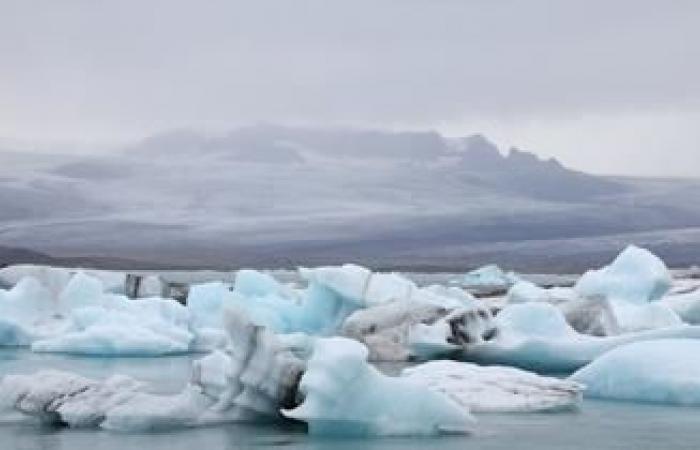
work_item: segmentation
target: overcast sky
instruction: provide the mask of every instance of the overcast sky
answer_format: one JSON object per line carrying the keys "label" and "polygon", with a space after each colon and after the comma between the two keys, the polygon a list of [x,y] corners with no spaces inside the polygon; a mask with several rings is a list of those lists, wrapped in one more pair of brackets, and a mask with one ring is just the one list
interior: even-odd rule
{"label": "overcast sky", "polygon": [[513,144],[592,172],[697,176],[700,171],[700,0],[621,1],[373,0],[206,1],[92,0],[0,0],[0,137],[37,140],[121,141],[172,128],[191,128],[217,131],[259,121],[292,124],[342,124],[399,129],[436,129],[450,136],[482,132],[506,149]]}

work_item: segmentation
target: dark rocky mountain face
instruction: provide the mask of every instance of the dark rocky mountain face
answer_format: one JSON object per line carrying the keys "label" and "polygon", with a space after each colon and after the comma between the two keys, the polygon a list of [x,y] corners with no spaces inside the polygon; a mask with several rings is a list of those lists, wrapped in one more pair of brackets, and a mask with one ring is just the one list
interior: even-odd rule
{"label": "dark rocky mountain face", "polygon": [[63,255],[93,255],[168,262],[170,266],[244,264],[267,265],[287,260],[302,263],[321,254],[326,262],[336,254],[339,262],[348,259],[378,261],[396,256],[407,261],[436,249],[494,242],[515,242],[548,238],[565,239],[700,226],[700,211],[695,201],[700,199],[700,184],[692,181],[645,181],[598,177],[568,169],[555,160],[541,160],[533,154],[513,149],[505,156],[482,135],[450,140],[431,132],[399,132],[254,126],[216,136],[181,130],[151,137],[117,151],[96,153],[92,156],[50,159],[16,171],[8,162],[0,170],[0,245],[25,247]]}

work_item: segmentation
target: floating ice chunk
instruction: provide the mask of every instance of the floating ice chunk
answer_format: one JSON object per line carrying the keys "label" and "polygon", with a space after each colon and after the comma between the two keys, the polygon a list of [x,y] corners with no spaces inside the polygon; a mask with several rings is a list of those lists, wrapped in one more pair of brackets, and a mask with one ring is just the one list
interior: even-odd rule
{"label": "floating ice chunk", "polygon": [[579,403],[583,386],[575,382],[542,376],[509,367],[490,366],[486,367],[469,363],[450,361],[433,361],[421,365],[405,369],[402,373],[402,377],[421,384],[448,396],[468,410],[474,413],[489,412],[532,412],[555,411],[574,408]]}
{"label": "floating ice chunk", "polygon": [[452,311],[432,324],[419,323],[409,328],[408,343],[412,359],[421,360],[427,360],[454,355],[460,352],[468,352],[470,348],[495,338],[498,333],[493,317],[489,309],[483,306],[476,304],[469,308],[459,308]]}
{"label": "floating ice chunk", "polygon": [[684,322],[695,325],[700,324],[700,289],[686,294],[671,295],[664,297],[662,303],[672,309]]}
{"label": "floating ice chunk", "polygon": [[[624,331],[639,331],[638,327],[623,331],[620,321],[624,324],[633,325],[631,322],[625,323],[623,318],[618,318],[616,314],[624,314],[624,310],[614,310],[612,301],[605,297],[599,295],[587,297],[580,296],[573,288],[542,288],[528,281],[521,281],[510,289],[507,295],[507,304],[515,304],[531,302],[542,302],[554,305],[562,311],[567,322],[577,331],[581,333],[599,336],[617,335]],[[654,322],[637,324],[643,329],[654,328]],[[672,322],[662,322],[662,326],[679,324],[677,320]],[[649,304],[644,304],[637,307],[645,307]]]}
{"label": "floating ice chunk", "polygon": [[496,288],[507,289],[519,281],[520,279],[514,272],[504,272],[501,268],[496,265],[487,265],[466,274],[462,280],[462,285],[468,288]]}
{"label": "floating ice chunk", "polygon": [[222,315],[227,302],[227,298],[231,295],[229,289],[224,283],[218,282],[207,283],[194,285],[190,288],[186,304],[191,317],[192,325],[195,328],[223,328]]}
{"label": "floating ice chunk", "polygon": [[348,264],[341,266],[333,266],[313,268],[298,268],[299,275],[310,284],[316,284],[325,287],[350,301],[355,302],[357,306],[361,306],[365,304],[365,299],[372,275],[371,271],[363,267],[352,264]]}
{"label": "floating ice chunk", "polygon": [[645,402],[700,406],[700,340],[666,339],[634,343],[618,348],[605,354],[571,376],[572,380],[585,384],[587,388],[584,395],[592,397]]}
{"label": "floating ice chunk", "polygon": [[59,331],[63,324],[61,317],[56,315],[55,300],[47,289],[43,287],[39,281],[31,277],[25,277],[9,291],[0,290],[0,345],[7,346],[21,346],[28,345],[38,337],[51,335]]}
{"label": "floating ice chunk", "polygon": [[212,400],[201,393],[197,387],[189,385],[181,392],[174,395],[157,395],[145,392],[140,392],[133,396],[127,401],[113,407],[105,414],[104,419],[99,425],[102,429],[131,432],[139,432],[159,430],[166,430],[214,424],[228,421],[224,414],[217,414],[207,415],[212,405]]}
{"label": "floating ice chunk", "polygon": [[700,339],[700,327],[683,325],[606,337],[589,336],[578,333],[567,323],[561,311],[552,305],[544,303],[526,303],[506,307],[496,316],[495,323],[498,332],[494,339],[487,340],[480,344],[465,348],[464,356],[467,360],[479,363],[510,365],[526,369],[544,372],[566,372],[580,368],[604,353],[622,345],[634,342],[658,339],[679,338]]}
{"label": "floating ice chunk", "polygon": [[68,312],[76,308],[88,306],[102,306],[105,299],[104,294],[104,288],[100,280],[96,278],[79,271],[73,275],[68,283],[59,295],[59,304],[58,308],[60,312]]}
{"label": "floating ice chunk", "polygon": [[464,307],[469,308],[481,303],[476,298],[468,292],[462,289],[454,287],[447,287],[439,285],[433,285],[413,290],[412,295],[408,300],[434,305],[443,308],[451,309]]}
{"label": "floating ice chunk", "polygon": [[279,293],[283,290],[281,285],[271,276],[265,273],[254,270],[244,270],[237,271],[235,278],[234,287],[237,292],[246,297],[262,297]]}
{"label": "floating ice chunk", "polygon": [[65,424],[74,427],[88,427],[100,425],[109,411],[116,406],[130,400],[143,387],[140,383],[128,377],[118,375],[101,382],[70,373],[51,370],[44,370],[31,375],[6,375],[0,384],[0,405],[4,409],[13,408],[26,415],[36,417],[44,422]]}
{"label": "floating ice chunk", "polygon": [[610,306],[616,321],[618,327],[621,332],[625,333],[679,326],[683,323],[680,317],[667,305],[660,302],[639,305],[637,304],[619,301],[611,301]]}
{"label": "floating ice chunk", "polygon": [[107,356],[112,355],[125,355],[148,356],[189,352],[194,337],[189,330],[189,314],[183,306],[174,301],[154,298],[132,301],[120,296],[105,296],[104,306],[92,306],[73,309],[69,314],[66,327],[61,333],[35,341],[31,347],[34,352],[56,352]]}
{"label": "floating ice chunk", "polygon": [[181,393],[174,395],[155,395],[142,393],[110,411],[101,427],[118,430],[133,431],[204,425],[234,421],[267,420],[281,417],[280,408],[292,408],[299,403],[297,396],[298,383],[304,368],[304,362],[294,353],[309,344],[301,339],[290,339],[284,340],[253,323],[241,309],[233,308],[225,312],[225,324],[233,345],[226,351],[214,351],[194,364],[191,382]]}
{"label": "floating ice chunk", "polygon": [[[356,311],[345,320],[342,327],[342,335],[355,339],[365,344],[369,349],[369,360],[374,361],[408,361],[411,356],[409,345],[409,331],[415,324],[432,324],[449,313],[449,309],[429,303],[411,301],[395,300],[372,307]],[[440,338],[444,344],[447,332],[443,332]]]}
{"label": "floating ice chunk", "polygon": [[299,269],[300,276],[311,284],[317,284],[327,288],[350,302],[354,302],[358,307],[375,305],[385,302],[398,299],[411,299],[417,288],[413,282],[395,273],[374,273],[363,267],[351,264],[336,266],[321,267],[312,269],[304,268]]}
{"label": "floating ice chunk", "polygon": [[536,285],[528,281],[524,280],[518,282],[510,288],[507,294],[507,303],[512,304],[530,302],[545,302],[553,304],[559,304],[570,301],[579,297],[573,289],[567,288],[552,288],[546,289]]}
{"label": "floating ice chunk", "polygon": [[310,434],[335,435],[432,435],[447,433],[466,433],[472,429],[473,420],[467,409],[460,406],[446,396],[406,379],[385,376],[367,363],[368,349],[358,342],[342,338],[318,339],[301,381],[300,389],[304,395],[304,402],[295,409],[283,411],[286,416],[308,422]]}
{"label": "floating ice chunk", "polygon": [[99,279],[107,291],[114,293],[123,293],[126,276],[124,272],[102,270],[86,269],[71,269],[38,265],[25,264],[21,265],[13,265],[0,269],[0,285],[13,286],[20,282],[24,277],[31,277],[37,279],[49,292],[55,300],[66,286],[75,273],[81,271],[90,276]]}
{"label": "floating ice chunk", "polygon": [[603,296],[613,300],[620,300],[640,304],[658,300],[664,296],[671,287],[672,279],[667,267],[662,260],[648,251],[631,245],[621,253],[610,265],[598,270],[589,271],[580,278],[575,287],[576,291],[584,297]]}
{"label": "floating ice chunk", "polygon": [[578,298],[559,304],[558,307],[562,312],[568,324],[579,333],[596,336],[611,336],[621,334],[621,329],[610,301],[603,297],[597,296],[586,298]]}

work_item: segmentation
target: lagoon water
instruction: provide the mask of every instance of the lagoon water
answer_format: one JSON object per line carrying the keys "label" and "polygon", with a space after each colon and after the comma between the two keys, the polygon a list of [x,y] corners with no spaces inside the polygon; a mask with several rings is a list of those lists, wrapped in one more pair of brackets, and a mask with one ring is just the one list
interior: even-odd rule
{"label": "lagoon water", "polygon": [[[700,409],[585,400],[577,412],[541,414],[495,414],[478,416],[480,427],[476,434],[466,437],[379,439],[321,439],[308,436],[303,426],[290,423],[262,424],[231,424],[213,427],[175,430],[155,433],[117,433],[99,430],[80,430],[24,423],[0,424],[0,450],[139,450],[219,450],[256,448],[311,449],[382,449],[439,450],[476,449],[511,450],[521,449],[562,450],[590,449],[599,450],[651,450],[700,449]],[[73,371],[95,378],[121,373],[149,382],[155,391],[176,392],[187,382],[191,361],[202,355],[189,355],[155,358],[95,358],[33,353],[26,350],[4,349],[0,351],[0,375],[11,373],[28,373],[47,368]]]}

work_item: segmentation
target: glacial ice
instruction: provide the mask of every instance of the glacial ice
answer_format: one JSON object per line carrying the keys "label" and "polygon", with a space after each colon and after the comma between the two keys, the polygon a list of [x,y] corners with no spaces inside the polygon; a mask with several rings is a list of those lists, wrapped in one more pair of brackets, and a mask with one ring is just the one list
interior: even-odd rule
{"label": "glacial ice", "polygon": [[0,291],[0,310],[2,314],[0,321],[0,336],[3,345],[28,345],[36,352],[60,352],[99,355],[155,355],[188,352],[193,338],[189,328],[189,314],[183,306],[171,300],[152,298],[133,301],[121,295],[106,293],[101,281],[97,278],[80,271],[72,275],[59,292],[53,292],[33,277],[23,277],[10,291]]}
{"label": "glacial ice", "polygon": [[475,413],[547,412],[576,408],[579,403],[584,386],[576,382],[541,376],[515,368],[502,366],[481,366],[470,363],[450,361],[433,361],[403,370],[402,376],[448,396],[465,408]]}
{"label": "glacial ice", "polygon": [[13,286],[17,284],[24,278],[33,278],[40,282],[49,292],[52,298],[57,298],[71,279],[74,274],[78,272],[82,272],[101,281],[107,292],[123,294],[126,275],[121,272],[103,270],[87,269],[70,269],[58,267],[45,266],[26,264],[8,266],[0,269],[0,285]]}
{"label": "glacial ice", "polygon": [[300,389],[304,396],[303,404],[293,409],[284,411],[285,416],[308,422],[310,434],[323,435],[368,435],[372,436],[425,435],[468,433],[473,429],[473,420],[467,409],[460,406],[448,397],[406,378],[385,376],[367,362],[368,350],[361,344],[353,340],[342,338],[325,338],[317,341],[300,384]]}
{"label": "glacial ice", "polygon": [[531,302],[545,302],[553,304],[559,304],[570,301],[578,297],[576,292],[569,288],[562,288],[558,287],[546,289],[536,285],[530,281],[522,280],[513,285],[508,291],[506,297],[507,303],[512,304]]}
{"label": "glacial ice", "polygon": [[599,295],[610,299],[639,304],[647,303],[661,299],[670,289],[672,282],[671,276],[666,266],[662,260],[647,250],[633,246],[629,246],[608,266],[598,270],[593,270],[586,273],[580,278],[575,287],[576,291],[581,295],[587,297]]}
{"label": "glacial ice", "polygon": [[516,274],[512,272],[506,272],[496,265],[486,265],[470,272],[465,275],[461,281],[462,285],[467,288],[494,288],[507,289],[520,281],[520,277]]}
{"label": "glacial ice", "polygon": [[590,397],[620,400],[695,406],[700,406],[700,340],[691,339],[666,339],[633,343],[618,348],[607,353],[572,375],[570,379],[587,385],[585,396]]}
{"label": "glacial ice", "polygon": [[[610,266],[585,274],[574,288],[545,289],[524,280],[513,284],[504,302],[475,298],[463,289],[438,285],[423,287],[396,273],[376,273],[355,265],[298,270],[306,286],[283,285],[268,274],[252,270],[237,271],[234,283],[216,282],[191,285],[186,305],[156,296],[130,301],[108,273],[66,270],[12,269],[0,273],[5,279],[21,276],[8,291],[0,289],[0,342],[4,345],[26,345],[36,352],[60,352],[93,355],[158,355],[207,350],[209,354],[194,363],[190,383],[177,394],[154,394],[147,385],[123,376],[98,381],[73,374],[45,370],[31,375],[8,375],[0,384],[0,405],[49,422],[123,430],[145,430],[236,421],[282,420],[286,417],[306,421],[313,434],[416,435],[467,432],[474,428],[470,412],[556,411],[577,406],[583,383],[589,386],[591,396],[700,405],[694,381],[684,384],[682,375],[695,380],[700,362],[686,355],[685,363],[673,362],[700,345],[700,327],[682,323],[700,323],[698,292],[666,295],[671,278],[662,261],[645,250],[629,247]],[[401,377],[389,377],[377,371],[368,361],[401,361],[430,360],[445,357],[459,358],[470,362],[433,361],[405,370]],[[548,373],[581,370],[569,380],[546,378],[511,367],[482,367],[473,363],[508,365]],[[659,372],[662,366],[679,373],[675,378]],[[158,294],[160,283],[153,282],[152,294]]]}
{"label": "glacial ice", "polygon": [[586,335],[576,332],[566,321],[561,311],[554,306],[546,303],[527,303],[507,306],[495,317],[495,325],[498,331],[494,338],[468,348],[464,353],[464,359],[478,363],[508,365],[548,373],[573,371],[585,365],[604,353],[622,345],[634,342],[659,339],[680,338],[700,339],[700,327],[683,325],[603,337]]}
{"label": "glacial ice", "polygon": [[0,383],[0,408],[3,412],[13,409],[46,423],[61,423],[73,427],[92,427],[100,425],[109,411],[121,403],[127,402],[143,388],[142,384],[126,376],[116,375],[104,381],[93,380],[76,374],[53,370],[45,370],[29,375],[6,375]]}
{"label": "glacial ice", "polygon": [[616,322],[617,327],[621,333],[657,329],[676,326],[682,323],[680,317],[668,306],[658,301],[671,289],[672,277],[662,260],[647,250],[630,245],[610,265],[598,270],[589,271],[580,278],[575,287],[576,292],[584,298],[601,297],[608,301]]}
{"label": "glacial ice", "polygon": [[[417,324],[426,323],[431,324],[447,314],[446,308],[429,303],[410,301],[394,300],[372,307],[358,310],[350,315],[343,323],[341,334],[365,344],[369,349],[369,360],[374,361],[408,361],[411,357],[411,350],[409,346],[409,336]],[[441,339],[445,340],[444,333]]]}
{"label": "glacial ice", "polygon": [[573,288],[555,288],[545,289],[527,281],[521,281],[513,286],[507,294],[507,303],[512,304],[538,301],[555,305],[563,311],[569,323],[581,332],[596,335],[612,335],[678,326],[683,322],[676,312],[666,304],[658,301],[671,287],[671,276],[663,261],[646,250],[630,246],[619,255],[610,265],[598,270],[589,271],[581,277]]}
{"label": "glacial ice", "polygon": [[189,322],[187,312],[183,306],[176,302],[155,298],[130,301],[116,295],[111,304],[107,306],[91,306],[74,309],[68,317],[67,324],[60,334],[34,341],[31,346],[32,350],[38,352],[55,352],[94,355],[119,355],[148,356],[189,352],[194,337],[188,328]]}
{"label": "glacial ice", "polygon": [[225,311],[225,327],[234,345],[225,350],[216,350],[194,364],[190,383],[179,393],[169,395],[148,393],[148,386],[128,377],[114,376],[106,380],[94,380],[67,372],[43,371],[30,375],[7,375],[0,383],[0,406],[4,412],[15,411],[46,421],[76,427],[98,427],[126,431],[148,430],[239,421],[280,419],[285,416],[308,422],[310,432],[315,434],[410,435],[429,435],[447,433],[466,433],[472,429],[473,420],[466,406],[458,404],[448,396],[405,378],[384,376],[367,362],[368,351],[361,343],[345,338],[310,338],[303,335],[278,336],[252,322],[243,311],[234,307]]}
{"label": "glacial ice", "polygon": [[700,325],[700,290],[695,290],[695,291],[682,294],[672,295],[667,296],[662,299],[662,303],[667,306],[672,310],[686,323],[696,325]]}

